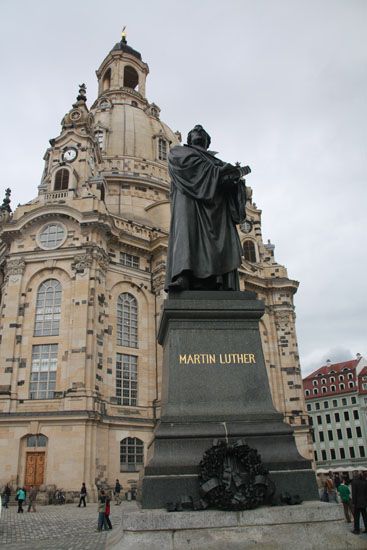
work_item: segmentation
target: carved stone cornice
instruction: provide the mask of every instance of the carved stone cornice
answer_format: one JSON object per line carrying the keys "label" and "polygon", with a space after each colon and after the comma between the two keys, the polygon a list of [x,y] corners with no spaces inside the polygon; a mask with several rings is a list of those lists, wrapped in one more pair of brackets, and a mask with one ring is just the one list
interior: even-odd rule
{"label": "carved stone cornice", "polygon": [[24,272],[26,265],[26,263],[23,257],[18,257],[16,258],[8,259],[5,266],[5,273],[4,282],[7,282],[9,280],[10,276],[14,282],[19,279]]}
{"label": "carved stone cornice", "polygon": [[79,254],[75,256],[73,261],[72,262],[71,266],[72,270],[79,274],[84,273],[85,270],[90,268],[93,262],[93,259],[91,255],[92,254],[86,253],[82,254]]}

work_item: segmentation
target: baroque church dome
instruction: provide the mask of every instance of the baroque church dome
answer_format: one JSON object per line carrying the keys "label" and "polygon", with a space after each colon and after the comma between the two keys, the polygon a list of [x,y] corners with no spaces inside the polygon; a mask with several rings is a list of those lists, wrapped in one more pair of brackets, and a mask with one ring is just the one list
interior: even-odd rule
{"label": "baroque church dome", "polygon": [[[139,221],[150,223],[168,229],[169,213],[168,201],[169,181],[167,166],[167,157],[170,147],[180,143],[181,137],[179,132],[173,132],[160,118],[160,108],[147,100],[145,88],[149,67],[141,58],[141,54],[128,45],[124,36],[121,41],[113,47],[96,72],[98,80],[98,96],[91,109],[94,119],[94,134],[99,145],[101,155],[100,172],[107,182],[106,205],[110,212]],[[116,199],[118,195],[119,199],[118,205]]]}

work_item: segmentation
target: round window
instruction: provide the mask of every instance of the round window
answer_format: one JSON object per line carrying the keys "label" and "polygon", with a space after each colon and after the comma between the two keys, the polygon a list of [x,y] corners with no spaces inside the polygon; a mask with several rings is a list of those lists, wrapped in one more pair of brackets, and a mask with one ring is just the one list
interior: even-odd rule
{"label": "round window", "polygon": [[60,224],[56,223],[50,223],[43,227],[40,232],[38,236],[38,243],[41,248],[48,249],[54,249],[60,246],[65,241],[66,237],[66,231],[64,226]]}

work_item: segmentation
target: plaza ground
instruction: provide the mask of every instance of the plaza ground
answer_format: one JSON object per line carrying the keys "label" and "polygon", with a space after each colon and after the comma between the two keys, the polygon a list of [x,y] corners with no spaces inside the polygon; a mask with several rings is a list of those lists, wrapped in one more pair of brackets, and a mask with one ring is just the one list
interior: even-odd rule
{"label": "plaza ground", "polygon": [[[84,507],[79,508],[74,504],[59,505],[37,506],[37,513],[28,513],[26,506],[23,514],[17,514],[17,506],[11,506],[7,509],[2,510],[0,525],[0,548],[10,550],[101,550],[105,548],[108,537],[113,531],[103,532],[97,532],[97,504],[91,503]],[[113,527],[117,527],[120,523],[122,510],[136,509],[136,503],[123,501],[119,507],[111,503],[111,513],[110,517]]]}
{"label": "plaza ground", "polygon": [[[9,550],[103,550],[108,549],[108,542],[115,531],[97,532],[97,504],[87,504],[86,508],[79,508],[74,504],[38,506],[36,513],[26,511],[22,514],[17,514],[17,506],[12,506],[8,509],[3,509],[0,524],[0,547]],[[367,548],[367,534],[362,534],[358,536],[349,535],[353,524],[342,523],[338,522],[346,536],[345,542],[340,536],[340,546],[333,544],[334,550],[341,548]],[[131,512],[137,509],[136,501],[129,502],[123,501],[119,507],[111,503],[111,521],[115,530],[120,526],[122,512]],[[330,548],[326,539],[323,548]],[[302,549],[302,541],[299,541],[298,549]]]}

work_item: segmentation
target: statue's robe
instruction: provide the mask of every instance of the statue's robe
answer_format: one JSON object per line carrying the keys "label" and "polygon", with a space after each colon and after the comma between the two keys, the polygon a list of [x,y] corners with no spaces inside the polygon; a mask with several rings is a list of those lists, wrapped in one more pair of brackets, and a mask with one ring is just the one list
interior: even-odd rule
{"label": "statue's robe", "polygon": [[226,290],[239,290],[239,282],[237,269],[241,264],[242,249],[236,226],[245,219],[246,192],[244,183],[235,176],[235,181],[224,181],[223,177],[229,166],[201,147],[183,145],[185,146],[174,146],[169,153],[168,163],[171,180],[171,220],[167,260],[166,280],[165,289],[184,271],[190,271],[195,278],[205,279],[216,275],[219,288]]}

